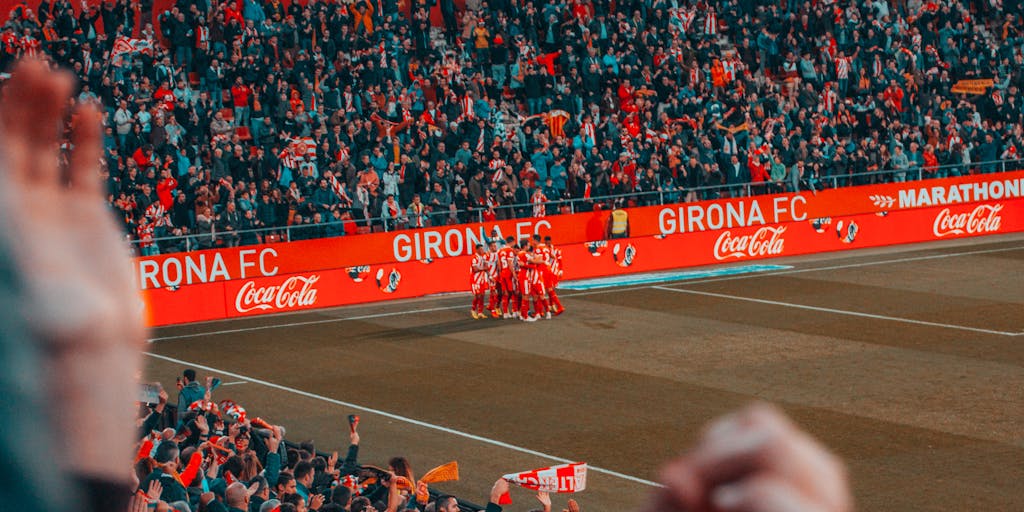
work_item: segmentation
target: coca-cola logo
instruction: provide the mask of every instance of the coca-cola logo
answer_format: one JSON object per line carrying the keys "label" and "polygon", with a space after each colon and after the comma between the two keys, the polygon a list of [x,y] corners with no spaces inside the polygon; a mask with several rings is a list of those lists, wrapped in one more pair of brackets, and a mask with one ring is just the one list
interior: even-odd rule
{"label": "coca-cola logo", "polygon": [[762,227],[752,234],[734,237],[730,231],[723,232],[716,241],[714,248],[714,257],[718,260],[725,260],[731,258],[759,257],[781,255],[784,249],[784,240],[782,236],[786,230],[786,227]]}
{"label": "coca-cola logo", "polygon": [[953,213],[949,208],[942,209],[936,217],[933,226],[933,232],[937,238],[954,235],[977,234],[991,233],[999,231],[1001,224],[1001,217],[999,213],[1003,208],[1003,204],[980,205],[970,212]]}
{"label": "coca-cola logo", "polygon": [[257,287],[255,281],[246,282],[236,294],[235,307],[237,312],[244,313],[256,310],[288,310],[300,307],[312,306],[316,303],[317,295],[317,289],[313,286],[320,278],[320,275],[294,276],[287,279],[280,285]]}

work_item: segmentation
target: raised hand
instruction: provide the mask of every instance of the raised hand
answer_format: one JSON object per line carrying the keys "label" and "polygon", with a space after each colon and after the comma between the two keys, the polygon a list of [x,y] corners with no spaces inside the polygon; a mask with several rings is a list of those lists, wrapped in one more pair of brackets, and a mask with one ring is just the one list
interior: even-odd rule
{"label": "raised hand", "polygon": [[552,503],[550,497],[549,493],[542,491],[538,491],[536,498],[542,504],[544,512],[550,512]]}
{"label": "raised hand", "polygon": [[162,493],[163,487],[159,480],[154,480],[150,482],[148,487],[148,491],[146,495],[149,499],[154,501],[159,500]]}
{"label": "raised hand", "polygon": [[744,512],[849,512],[852,508],[852,500],[843,464],[810,436],[800,430],[773,406],[757,404],[715,421],[705,432],[694,449],[683,457],[670,463],[663,469],[661,479],[666,487],[655,495],[653,502],[644,511],[651,512],[689,511]]}
{"label": "raised hand", "polygon": [[[8,238],[27,290],[26,313],[37,338],[49,345],[44,352],[50,359],[48,373],[54,376],[52,401],[63,405],[55,410],[60,439],[65,440],[63,464],[81,474],[128,482],[123,467],[132,460],[135,376],[141,365],[141,349],[145,336],[141,306],[127,248],[103,197],[100,175],[101,149],[101,113],[92,105],[80,105],[71,112],[71,150],[62,166],[61,142],[74,79],[67,73],[50,71],[43,62],[29,59],[16,65],[0,99],[0,153],[4,186],[0,188],[0,236]],[[89,443],[76,441],[88,437]]]}

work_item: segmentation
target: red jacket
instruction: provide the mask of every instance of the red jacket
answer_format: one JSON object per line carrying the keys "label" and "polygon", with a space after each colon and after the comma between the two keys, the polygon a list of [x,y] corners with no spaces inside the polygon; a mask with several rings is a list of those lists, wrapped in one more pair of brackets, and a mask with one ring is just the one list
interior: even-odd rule
{"label": "red jacket", "polygon": [[140,170],[144,170],[153,164],[149,156],[144,152],[142,148],[139,148],[133,153],[132,158],[136,163]]}
{"label": "red jacket", "polygon": [[895,111],[902,113],[904,108],[902,102],[905,93],[901,88],[891,86],[884,90],[883,97],[884,99],[893,102]]}
{"label": "red jacket", "polygon": [[166,210],[169,210],[173,205],[173,197],[171,193],[177,186],[178,182],[172,177],[159,181],[156,188],[157,195],[162,207]]}
{"label": "red jacket", "polygon": [[922,154],[924,165],[924,170],[927,172],[936,172],[938,165],[938,161],[936,155],[932,151],[927,151]]}

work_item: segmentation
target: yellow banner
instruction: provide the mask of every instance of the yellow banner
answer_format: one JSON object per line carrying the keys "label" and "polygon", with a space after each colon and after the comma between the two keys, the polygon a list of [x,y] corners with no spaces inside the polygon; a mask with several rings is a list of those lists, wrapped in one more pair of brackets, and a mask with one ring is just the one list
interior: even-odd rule
{"label": "yellow banner", "polygon": [[950,92],[961,94],[969,94],[978,95],[985,94],[988,88],[992,86],[994,83],[993,79],[973,79],[969,80],[961,80],[954,84]]}

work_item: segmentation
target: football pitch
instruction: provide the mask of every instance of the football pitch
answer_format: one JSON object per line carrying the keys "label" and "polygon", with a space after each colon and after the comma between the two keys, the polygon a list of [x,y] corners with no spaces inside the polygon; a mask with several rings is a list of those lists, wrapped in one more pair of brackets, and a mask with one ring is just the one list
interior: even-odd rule
{"label": "football pitch", "polygon": [[[470,318],[470,297],[464,294],[156,329],[147,348],[146,377],[170,387],[186,366],[225,381],[213,400],[233,399],[254,415],[288,426],[289,440],[315,439],[320,450],[342,449],[347,442],[347,414],[361,414],[361,462],[380,465],[396,454],[408,457],[417,474],[453,459],[459,462],[463,479],[437,488],[481,505],[498,476],[569,461],[590,463],[587,490],[574,496],[585,511],[632,510],[655,484],[659,465],[689,446],[706,421],[756,399],[773,401],[848,462],[858,511],[1024,510],[1024,236],[1017,235],[773,260],[755,272],[730,272],[728,266],[637,281],[625,285],[561,291],[567,314],[539,323]],[[513,490],[513,511],[538,505],[527,490]],[[557,511],[567,496],[554,496]]]}

